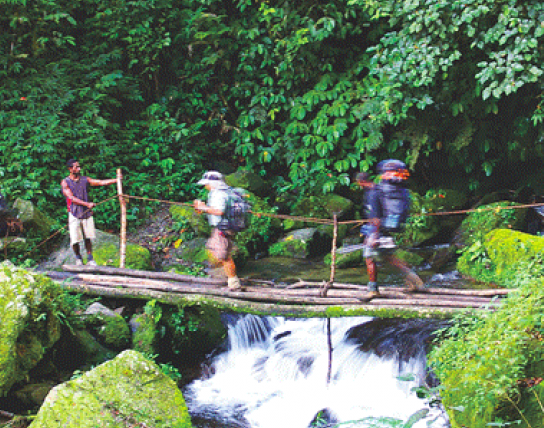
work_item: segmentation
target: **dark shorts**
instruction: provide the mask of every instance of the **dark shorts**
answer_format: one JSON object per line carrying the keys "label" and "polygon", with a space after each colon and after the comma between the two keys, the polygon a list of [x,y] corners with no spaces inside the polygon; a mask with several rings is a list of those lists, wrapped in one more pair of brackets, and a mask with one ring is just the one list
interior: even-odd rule
{"label": "dark shorts", "polygon": [[208,251],[212,254],[215,259],[222,261],[229,259],[234,248],[233,241],[233,235],[227,231],[221,231],[215,227],[212,231],[211,235],[207,242],[206,247]]}

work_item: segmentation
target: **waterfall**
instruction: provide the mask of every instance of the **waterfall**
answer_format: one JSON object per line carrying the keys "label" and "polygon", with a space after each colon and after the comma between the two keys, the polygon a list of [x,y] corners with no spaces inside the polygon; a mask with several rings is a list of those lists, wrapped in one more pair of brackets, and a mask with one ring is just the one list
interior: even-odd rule
{"label": "waterfall", "polygon": [[[228,325],[228,343],[224,351],[214,356],[206,370],[207,375],[186,386],[184,393],[191,415],[196,419],[221,421],[220,427],[269,428],[306,428],[310,426],[333,427],[341,423],[343,427],[390,427],[394,424],[377,424],[376,419],[383,418],[405,421],[418,412],[426,416],[413,427],[445,428],[449,426],[446,415],[441,408],[420,397],[411,389],[423,385],[427,376],[425,344],[438,325],[429,320],[388,320],[365,317],[331,318],[332,355],[330,384],[327,384],[329,357],[326,320],[317,318],[307,319],[291,319],[246,315],[230,319]],[[316,421],[316,415],[323,415],[322,419]]]}

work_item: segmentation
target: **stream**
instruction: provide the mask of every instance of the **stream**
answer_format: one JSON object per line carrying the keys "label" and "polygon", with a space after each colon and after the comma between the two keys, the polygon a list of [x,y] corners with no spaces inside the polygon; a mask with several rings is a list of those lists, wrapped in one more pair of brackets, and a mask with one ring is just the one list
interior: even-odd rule
{"label": "stream", "polygon": [[[185,386],[183,392],[196,428],[331,428],[336,427],[357,428],[446,428],[450,426],[446,413],[432,392],[437,382],[426,367],[426,356],[434,331],[446,325],[444,321],[428,319],[383,319],[367,317],[332,318],[328,327],[326,318],[292,319],[246,315],[223,314],[223,322],[228,328],[227,342],[202,364],[202,375]],[[302,278],[309,280],[325,279],[329,268],[313,262],[275,259],[263,261],[263,271],[254,263],[245,268],[244,276],[284,281]],[[441,272],[431,272],[428,266],[421,266],[417,271],[429,286],[466,288],[465,282],[452,267]],[[364,284],[363,266],[337,271],[336,281]],[[379,282],[381,287],[403,285],[403,276],[388,266],[382,266]]]}

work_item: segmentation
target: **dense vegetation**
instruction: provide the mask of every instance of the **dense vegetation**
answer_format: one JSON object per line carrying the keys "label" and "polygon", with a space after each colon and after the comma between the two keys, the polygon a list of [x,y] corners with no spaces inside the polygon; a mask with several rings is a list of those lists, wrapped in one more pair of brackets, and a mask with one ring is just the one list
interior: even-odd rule
{"label": "dense vegetation", "polygon": [[[263,175],[292,207],[303,196],[344,191],[354,171],[370,169],[384,157],[403,158],[426,188],[452,187],[471,192],[517,187],[517,180],[532,179],[535,191],[544,191],[533,174],[544,156],[543,110],[544,4],[536,0],[329,0],[325,1],[179,0],[79,0],[0,0],[0,189],[9,199],[28,198],[61,222],[66,211],[59,184],[66,173],[65,160],[77,156],[87,174],[100,178],[112,177],[120,166],[125,172],[127,193],[153,198],[187,201],[198,190],[194,184],[203,170],[212,167],[229,173],[241,167]],[[437,369],[452,392],[464,391],[447,404],[462,402],[468,416],[459,422],[490,421],[498,403],[504,403],[516,382],[540,373],[517,369],[540,356],[541,312],[523,311],[541,305],[540,283],[519,280],[521,294],[500,312],[489,314],[486,319],[461,320],[448,345],[436,354]],[[99,206],[98,225],[112,227],[118,224],[116,204]],[[132,218],[143,217],[142,205],[133,202],[129,207]],[[112,189],[102,188],[92,193],[96,200],[106,199]],[[449,377],[458,360],[467,377]],[[496,337],[502,330],[509,341]]]}
{"label": "dense vegetation", "polygon": [[[328,1],[162,0],[117,2],[106,0],[0,0],[0,166],[1,190],[10,198],[33,199],[44,211],[59,215],[64,207],[58,184],[67,171],[63,163],[71,156],[79,157],[85,173],[98,177],[114,176],[116,167],[125,169],[127,194],[183,200],[195,191],[193,184],[203,169],[213,166],[227,172],[243,166],[273,181],[276,190],[295,199],[303,195],[343,190],[353,171],[370,169],[378,160],[390,155],[406,160],[428,187],[449,177],[473,192],[508,183],[507,166],[540,161],[544,142],[542,126],[544,7],[540,1],[484,0],[451,1],[333,0]],[[109,213],[96,218],[117,225],[114,204],[98,207]],[[109,190],[99,189],[95,199],[104,199]],[[131,215],[138,216],[138,204],[131,205]]]}

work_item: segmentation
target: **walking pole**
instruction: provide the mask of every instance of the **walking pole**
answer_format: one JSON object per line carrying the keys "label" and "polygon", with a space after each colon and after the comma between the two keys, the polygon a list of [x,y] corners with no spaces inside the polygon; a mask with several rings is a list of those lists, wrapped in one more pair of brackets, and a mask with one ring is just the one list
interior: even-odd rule
{"label": "walking pole", "polygon": [[122,178],[121,169],[117,169],[117,188],[118,192],[121,211],[121,220],[120,243],[120,257],[119,268],[125,268],[126,252],[126,202],[123,197],[122,182]]}

